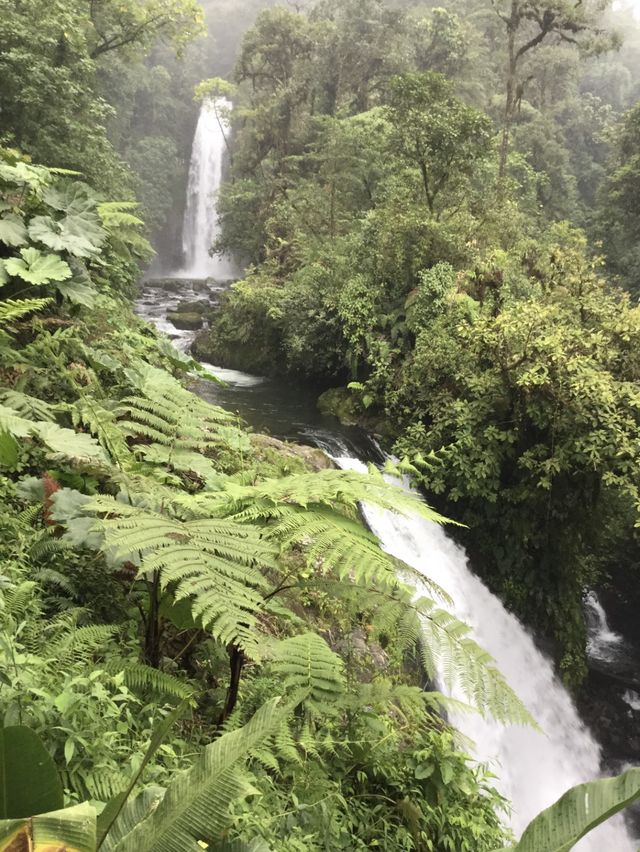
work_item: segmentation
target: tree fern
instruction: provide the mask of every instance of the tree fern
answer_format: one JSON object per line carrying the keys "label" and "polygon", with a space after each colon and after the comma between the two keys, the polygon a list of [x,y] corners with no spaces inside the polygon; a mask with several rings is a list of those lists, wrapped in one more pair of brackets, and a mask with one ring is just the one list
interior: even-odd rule
{"label": "tree fern", "polygon": [[251,654],[254,659],[260,656],[260,641],[256,629],[258,615],[264,607],[265,592],[270,588],[261,570],[274,564],[274,549],[262,537],[259,530],[227,520],[200,520],[184,522],[142,509],[104,498],[93,503],[95,511],[109,515],[100,523],[105,535],[105,547],[116,559],[129,560],[138,553],[142,554],[140,574],[159,572],[162,590],[170,589],[177,600],[190,599],[193,616],[218,639],[225,644],[234,644]]}
{"label": "tree fern", "polygon": [[382,475],[373,467],[368,474],[353,471],[325,470],[314,473],[295,474],[278,479],[271,479],[253,486],[239,486],[229,487],[220,510],[241,520],[252,521],[280,516],[283,507],[291,505],[303,508],[326,507],[356,517],[359,503],[364,502],[392,511],[409,511],[414,512],[429,520],[441,523],[445,520],[415,495],[385,481]]}

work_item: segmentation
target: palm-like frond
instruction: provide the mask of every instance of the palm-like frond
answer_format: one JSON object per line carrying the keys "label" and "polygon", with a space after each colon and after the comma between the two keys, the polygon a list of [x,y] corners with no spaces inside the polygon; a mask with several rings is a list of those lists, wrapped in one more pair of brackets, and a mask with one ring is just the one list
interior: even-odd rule
{"label": "palm-like frond", "polygon": [[281,712],[276,699],[263,706],[244,727],[228,733],[206,747],[191,769],[177,777],[170,786],[154,811],[113,847],[105,846],[108,852],[200,852],[202,843],[213,843],[220,840],[230,821],[229,804],[250,793],[251,789],[238,770],[238,766],[251,750],[274,734],[281,720]]}

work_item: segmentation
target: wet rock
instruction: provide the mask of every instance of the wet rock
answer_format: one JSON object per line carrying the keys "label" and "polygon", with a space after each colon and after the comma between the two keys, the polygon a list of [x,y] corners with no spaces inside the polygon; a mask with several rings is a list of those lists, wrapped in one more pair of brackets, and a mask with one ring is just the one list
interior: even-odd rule
{"label": "wet rock", "polygon": [[193,342],[191,350],[193,356],[199,360],[225,368],[256,375],[273,375],[275,371],[268,355],[260,347],[247,342],[242,345],[229,345],[221,343],[215,329],[200,331]]}
{"label": "wet rock", "polygon": [[176,309],[176,312],[181,313],[198,313],[202,314],[211,309],[211,305],[209,301],[205,299],[200,299],[193,301],[181,302]]}
{"label": "wet rock", "polygon": [[259,458],[269,452],[274,452],[284,459],[288,458],[294,461],[303,462],[306,469],[316,472],[327,469],[335,468],[333,461],[320,449],[304,445],[287,443],[267,435],[257,434],[251,434],[250,440]]}
{"label": "wet rock", "polygon": [[356,411],[356,403],[350,391],[345,388],[334,388],[328,390],[321,395],[318,400],[318,408],[322,414],[332,415],[338,418],[343,425],[357,425],[360,420]]}
{"label": "wet rock", "polygon": [[333,643],[333,649],[350,661],[351,665],[356,667],[359,672],[360,678],[365,682],[370,682],[378,673],[387,669],[389,664],[389,656],[379,644],[370,640],[364,629],[358,628],[345,638]]}
{"label": "wet rock", "polygon": [[171,322],[175,327],[181,330],[198,330],[202,328],[204,324],[203,318],[200,313],[174,312],[169,312],[167,315],[167,320]]}

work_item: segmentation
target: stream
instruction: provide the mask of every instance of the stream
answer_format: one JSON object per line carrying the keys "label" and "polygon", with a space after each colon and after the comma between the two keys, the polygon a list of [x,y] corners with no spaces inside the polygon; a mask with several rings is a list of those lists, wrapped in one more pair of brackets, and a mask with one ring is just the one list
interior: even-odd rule
{"label": "stream", "polygon": [[[497,666],[536,719],[541,729],[505,726],[475,714],[455,715],[450,721],[474,742],[474,757],[496,773],[496,786],[513,804],[511,824],[517,836],[538,812],[551,804],[571,786],[598,777],[603,770],[601,748],[583,722],[571,698],[557,678],[550,660],[539,650],[530,634],[470,569],[465,553],[441,528],[422,519],[364,506],[363,514],[382,547],[440,585],[453,597],[455,615],[471,626],[474,638],[495,658]],[[165,316],[180,303],[204,299],[214,307],[230,276],[229,259],[207,255],[216,233],[214,197],[221,179],[225,129],[210,107],[203,107],[194,143],[185,217],[185,268],[145,283],[138,304],[138,313],[170,336],[179,350],[188,351],[195,333],[177,330]],[[365,462],[383,462],[384,455],[373,438],[360,429],[343,426],[334,418],[321,415],[316,408],[316,391],[289,383],[203,365],[225,382],[224,386],[198,379],[194,390],[206,400],[236,412],[256,431],[322,448],[343,468],[366,470]],[[621,652],[625,642],[610,631],[596,596],[586,600],[590,632],[590,653],[604,665]],[[599,827],[574,848],[583,852],[632,852],[636,848],[621,816]],[[625,696],[625,711],[633,715],[634,724],[640,721],[640,689]],[[462,697],[454,687],[453,696]],[[417,587],[416,594],[427,592]]]}

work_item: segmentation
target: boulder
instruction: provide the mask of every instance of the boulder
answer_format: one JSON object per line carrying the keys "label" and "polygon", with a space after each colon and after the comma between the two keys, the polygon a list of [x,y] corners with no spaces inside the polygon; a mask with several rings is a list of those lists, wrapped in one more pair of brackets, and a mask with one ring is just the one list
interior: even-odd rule
{"label": "boulder", "polygon": [[167,315],[167,319],[177,328],[183,330],[198,330],[202,328],[204,323],[203,318],[200,313],[188,312],[169,312]]}

